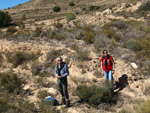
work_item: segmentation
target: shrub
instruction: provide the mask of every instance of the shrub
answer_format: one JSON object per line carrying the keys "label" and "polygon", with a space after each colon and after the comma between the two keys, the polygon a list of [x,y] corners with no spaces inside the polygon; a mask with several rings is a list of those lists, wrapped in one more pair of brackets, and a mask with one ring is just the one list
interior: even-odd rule
{"label": "shrub", "polygon": [[25,62],[26,61],[35,60],[40,56],[40,52],[34,53],[28,54],[30,53],[25,53],[21,51],[17,51],[15,54],[7,53],[6,54],[6,55],[8,62],[12,63],[15,67],[16,67]]}
{"label": "shrub", "polygon": [[18,31],[16,36],[21,37],[29,37],[30,35],[30,31],[28,30],[20,30],[22,31]]}
{"label": "shrub", "polygon": [[39,99],[44,100],[45,98],[46,97],[50,95],[47,91],[48,90],[39,90],[37,96]]}
{"label": "shrub", "polygon": [[132,50],[136,52],[136,51],[140,51],[142,49],[139,44],[138,44],[136,40],[130,40],[128,41],[127,42],[125,46],[127,47],[127,48]]}
{"label": "shrub", "polygon": [[82,11],[86,11],[86,7],[82,7]]}
{"label": "shrub", "polygon": [[66,14],[66,18],[68,22],[69,21],[75,19],[76,15],[73,13],[70,12]]}
{"label": "shrub", "polygon": [[98,35],[100,36],[96,36],[94,43],[94,47],[97,52],[99,52],[100,49],[104,47],[106,47],[106,46],[108,42],[108,38],[104,35]]}
{"label": "shrub", "polygon": [[63,28],[63,24],[59,23],[55,23],[54,26],[58,29],[59,29]]}
{"label": "shrub", "polygon": [[7,32],[11,34],[13,34],[18,30],[14,27],[16,26],[11,26],[7,28]]}
{"label": "shrub", "polygon": [[56,34],[56,32],[54,31],[47,31],[46,33],[48,37],[49,38],[53,39]]}
{"label": "shrub", "polygon": [[80,50],[80,48],[77,52],[78,54],[78,58],[81,62],[82,61],[90,60],[89,55],[90,54],[86,51]]}
{"label": "shrub", "polygon": [[12,20],[10,16],[8,15],[9,14],[1,11],[0,12],[0,29],[2,27],[6,27],[9,23],[10,25],[10,23]]}
{"label": "shrub", "polygon": [[142,38],[138,40],[137,41],[137,45],[138,45],[140,49],[138,50],[141,50],[140,54],[137,55],[143,55],[143,54],[148,58],[150,58],[150,39],[148,38]]}
{"label": "shrub", "polygon": [[40,111],[43,113],[60,113],[60,111],[56,109],[56,108],[52,106],[53,105],[48,102],[44,103],[43,102],[42,100],[40,103],[39,101],[39,105],[38,103]]}
{"label": "shrub", "polygon": [[107,103],[111,103],[113,100],[113,95],[109,89],[108,87],[99,87],[95,85],[89,86],[85,85],[81,85],[77,87],[76,91],[77,97],[78,95],[80,99],[90,104],[91,105],[96,107],[97,106],[101,103],[103,102]]}
{"label": "shrub", "polygon": [[150,100],[149,99],[145,101],[141,103],[140,103],[134,107],[135,113],[149,113],[150,111],[150,106],[149,108],[150,104]]}
{"label": "shrub", "polygon": [[111,38],[116,34],[114,29],[110,28],[106,30],[105,33],[108,38]]}
{"label": "shrub", "polygon": [[99,9],[101,7],[99,6],[93,5],[89,7],[90,12],[91,11],[95,11]]}
{"label": "shrub", "polygon": [[69,5],[70,6],[75,6],[75,3],[74,2],[70,2]]}
{"label": "shrub", "polygon": [[11,93],[15,92],[19,92],[21,90],[21,86],[23,82],[21,79],[22,78],[20,78],[15,74],[11,71],[7,73],[0,73],[1,79],[1,85],[5,88],[3,89],[9,90],[7,91]]}
{"label": "shrub", "polygon": [[33,63],[31,68],[32,70],[32,75],[36,75],[40,74],[41,71],[43,67],[43,65],[38,62],[34,62],[36,63]]}
{"label": "shrub", "polygon": [[6,99],[2,98],[0,98],[0,113],[5,113],[9,108],[8,101]]}
{"label": "shrub", "polygon": [[95,34],[92,32],[86,32],[84,38],[83,39],[86,43],[91,44],[95,41],[94,40]]}
{"label": "shrub", "polygon": [[47,61],[53,62],[56,58],[62,54],[61,51],[62,50],[55,50],[53,49],[47,53]]}
{"label": "shrub", "polygon": [[118,21],[115,21],[113,25],[119,29],[123,29],[127,26],[127,22],[126,24],[125,22],[121,20],[116,20]]}
{"label": "shrub", "polygon": [[72,44],[70,47],[71,49],[77,52],[79,49],[78,45],[76,44]]}
{"label": "shrub", "polygon": [[148,2],[142,4],[139,8],[138,11],[149,11],[150,9],[150,1],[146,1]]}
{"label": "shrub", "polygon": [[64,40],[67,38],[65,35],[61,34],[56,34],[58,35],[54,35],[53,39],[55,39],[59,41]]}
{"label": "shrub", "polygon": [[37,27],[35,31],[36,33],[36,37],[40,36],[41,32],[42,32],[42,28],[41,27]]}
{"label": "shrub", "polygon": [[114,38],[116,42],[119,42],[121,39],[121,35],[120,34],[116,34],[112,37]]}
{"label": "shrub", "polygon": [[60,6],[55,6],[53,9],[54,12],[60,12],[61,9]]}

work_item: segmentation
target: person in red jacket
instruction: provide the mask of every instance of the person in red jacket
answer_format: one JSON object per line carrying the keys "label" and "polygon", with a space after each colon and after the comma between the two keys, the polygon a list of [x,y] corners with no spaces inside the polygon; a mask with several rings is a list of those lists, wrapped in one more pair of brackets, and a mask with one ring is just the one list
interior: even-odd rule
{"label": "person in red jacket", "polygon": [[115,68],[114,61],[112,57],[112,56],[109,55],[107,50],[103,50],[102,55],[103,53],[103,57],[100,59],[101,61],[102,74],[104,74],[106,84],[107,83],[111,83],[111,87],[113,88],[113,75],[115,72]]}

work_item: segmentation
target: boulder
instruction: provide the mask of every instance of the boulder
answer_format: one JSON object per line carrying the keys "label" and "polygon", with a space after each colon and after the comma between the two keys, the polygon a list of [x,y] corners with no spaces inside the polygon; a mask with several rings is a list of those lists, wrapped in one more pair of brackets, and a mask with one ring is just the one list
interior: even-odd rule
{"label": "boulder", "polygon": [[53,88],[49,88],[48,90],[48,94],[49,93],[54,96],[55,95],[57,95],[57,90]]}
{"label": "boulder", "polygon": [[135,69],[139,68],[138,67],[135,63],[130,63],[131,66]]}

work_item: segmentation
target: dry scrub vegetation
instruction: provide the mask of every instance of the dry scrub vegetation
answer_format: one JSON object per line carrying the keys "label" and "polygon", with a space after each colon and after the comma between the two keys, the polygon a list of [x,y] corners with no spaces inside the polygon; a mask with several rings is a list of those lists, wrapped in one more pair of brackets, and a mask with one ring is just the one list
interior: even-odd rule
{"label": "dry scrub vegetation", "polygon": [[[0,29],[0,39],[3,40],[12,41],[14,45],[20,42],[31,42],[35,47],[35,43],[39,46],[44,45],[46,49],[41,48],[40,52],[38,47],[33,53],[32,51],[28,52],[28,49],[24,50],[20,48],[14,51],[8,51],[0,53],[0,67],[3,72],[0,72],[0,112],[5,113],[5,112],[12,113],[22,112],[25,113],[36,113],[40,112],[45,113],[60,113],[56,106],[53,106],[48,103],[44,104],[44,98],[49,95],[57,97],[61,95],[48,93],[48,88],[52,88],[57,89],[54,72],[54,68],[56,63],[55,60],[58,56],[64,56],[68,65],[72,59],[73,65],[80,77],[76,77],[71,73],[70,81],[73,84],[69,87],[72,100],[72,102],[75,96],[77,101],[72,107],[76,106],[83,107],[82,105],[88,106],[90,108],[95,112],[96,110],[100,110],[112,112],[118,112],[123,113],[127,112],[144,113],[149,113],[150,111],[149,107],[150,103],[148,99],[136,104],[131,111],[123,108],[126,104],[128,97],[117,92],[113,94],[109,88],[109,87],[99,84],[102,77],[99,62],[94,59],[94,55],[101,55],[102,49],[107,49],[116,59],[120,59],[128,63],[135,62],[139,67],[137,72],[133,73],[134,76],[140,75],[144,75],[145,79],[150,77],[150,31],[149,22],[145,15],[149,14],[149,2],[144,3],[137,11],[136,14],[132,14],[132,16],[144,16],[145,21],[128,20],[118,19],[112,19],[103,26],[91,25],[85,25],[79,21],[74,21],[78,15],[78,12],[70,11],[73,7],[80,7],[79,14],[92,13],[102,10],[103,6],[89,4],[81,6],[75,2],[68,3],[69,11],[64,13],[67,24],[67,26],[60,22],[54,23],[51,28],[45,28],[43,24],[32,23],[33,29],[28,29],[24,21],[32,17],[24,15],[22,17],[22,22],[17,21],[15,25]],[[65,9],[57,4],[51,13],[55,15],[61,15],[61,11]],[[145,97],[150,94],[150,87],[146,87],[143,92]],[[113,15],[120,15],[120,13],[126,14],[127,19],[131,12],[120,12]],[[29,101],[29,96],[34,96],[37,101],[33,102]],[[93,77],[91,78],[85,77],[88,72]],[[134,104],[136,101],[130,97],[130,102]],[[30,85],[28,90],[23,88],[28,85]],[[22,69],[20,73],[16,73],[16,70]],[[3,69],[10,67],[9,71]],[[29,72],[24,74],[24,70]],[[40,12],[38,8],[36,12]]]}

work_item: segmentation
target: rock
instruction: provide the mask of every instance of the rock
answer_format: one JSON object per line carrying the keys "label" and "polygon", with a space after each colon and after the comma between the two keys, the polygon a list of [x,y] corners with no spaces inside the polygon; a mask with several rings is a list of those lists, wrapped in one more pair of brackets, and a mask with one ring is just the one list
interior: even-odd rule
{"label": "rock", "polygon": [[57,90],[53,88],[49,88],[48,90],[48,94],[49,93],[52,95],[57,95]]}
{"label": "rock", "polygon": [[100,109],[104,110],[106,107],[106,103],[102,103],[98,105],[98,109]]}
{"label": "rock", "polygon": [[136,69],[139,67],[134,63],[130,63],[133,68]]}
{"label": "rock", "polygon": [[101,13],[103,14],[101,15],[109,15],[113,12],[111,11],[113,10],[107,9]]}

